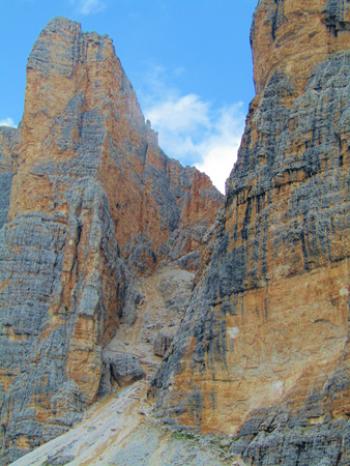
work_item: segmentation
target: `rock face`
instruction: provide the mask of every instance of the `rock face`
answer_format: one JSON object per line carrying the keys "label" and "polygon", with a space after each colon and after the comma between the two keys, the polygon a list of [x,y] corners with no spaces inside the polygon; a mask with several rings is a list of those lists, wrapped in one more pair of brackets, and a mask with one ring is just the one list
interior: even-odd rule
{"label": "rock face", "polygon": [[143,378],[145,374],[143,370],[137,357],[131,354],[125,353],[113,353],[108,352],[103,359],[105,363],[109,365],[111,376],[117,383],[120,386],[125,386],[129,385],[134,382]]}
{"label": "rock face", "polygon": [[111,40],[104,36],[82,33],[80,25],[58,17],[47,25],[37,41],[28,60],[25,111],[19,130],[0,129],[0,185],[2,189],[0,212],[0,350],[1,465],[8,462],[65,431],[80,418],[83,411],[98,396],[104,368],[103,349],[112,339],[122,319],[128,320],[127,312],[133,313],[139,297],[133,289],[133,274],[150,273],[163,261],[175,260],[196,254],[208,225],[213,222],[222,198],[207,176],[166,157],[158,146],[156,135],[145,121],[132,88],[115,54]]}
{"label": "rock face", "polygon": [[234,437],[230,450],[249,465],[350,465],[350,391],[349,326],[350,189],[349,178],[350,154],[350,4],[343,0],[277,0],[261,0],[257,7],[251,37],[254,51],[256,96],[251,105],[237,162],[228,181],[225,208],[217,224],[209,265],[195,291],[187,313],[170,351],[153,383],[153,389],[161,415],[173,417],[179,424],[195,427],[203,432],[220,432]]}
{"label": "rock face", "polygon": [[16,162],[18,149],[19,133],[17,129],[4,127],[0,127],[0,189],[2,193],[0,203],[0,228],[6,223],[9,207],[12,179],[16,169]]}

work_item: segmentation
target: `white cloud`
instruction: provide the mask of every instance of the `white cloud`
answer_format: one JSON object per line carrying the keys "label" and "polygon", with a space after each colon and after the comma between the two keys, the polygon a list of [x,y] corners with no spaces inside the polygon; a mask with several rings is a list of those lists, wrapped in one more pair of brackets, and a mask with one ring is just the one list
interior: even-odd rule
{"label": "white cloud", "polygon": [[77,8],[80,14],[85,15],[95,14],[104,10],[106,6],[103,0],[71,0],[72,4],[77,6]]}
{"label": "white cloud", "polygon": [[164,70],[158,66],[148,78],[148,94],[142,94],[145,110],[145,114],[159,134],[159,141],[161,146],[169,156],[174,157],[185,163],[194,165],[200,170],[208,174],[216,186],[221,192],[225,192],[225,182],[230,173],[236,159],[244,124],[244,119],[241,102],[234,104],[217,108],[211,103],[194,94],[182,95],[178,90],[166,85],[163,78]]}
{"label": "white cloud", "polygon": [[171,97],[164,101],[159,102],[148,110],[148,117],[159,130],[161,132],[173,132],[182,133],[191,131],[195,131],[199,127],[209,127],[210,123],[208,117],[209,108],[207,102],[203,102],[196,94],[189,94],[188,95],[176,97]]}
{"label": "white cloud", "polygon": [[7,118],[1,119],[0,120],[0,126],[13,127],[13,128],[17,127],[17,126],[12,118],[8,117]]}
{"label": "white cloud", "polygon": [[225,182],[228,177],[237,158],[237,154],[240,144],[244,123],[244,119],[242,113],[242,104],[236,104],[221,109],[219,119],[213,123],[212,133],[205,137],[203,141],[199,144],[199,149],[202,155],[202,160],[194,165],[200,170],[208,174],[212,180],[214,184],[221,192],[225,193]]}

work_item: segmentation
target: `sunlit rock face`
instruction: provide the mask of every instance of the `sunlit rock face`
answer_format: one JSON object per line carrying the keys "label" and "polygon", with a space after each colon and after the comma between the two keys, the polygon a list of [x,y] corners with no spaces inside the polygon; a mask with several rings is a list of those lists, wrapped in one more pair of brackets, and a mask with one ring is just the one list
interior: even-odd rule
{"label": "sunlit rock face", "polygon": [[302,1],[294,0],[261,0],[256,9],[251,36],[254,53],[256,96],[251,104],[237,162],[228,181],[225,209],[217,224],[210,262],[197,287],[183,323],[174,340],[172,348],[153,383],[153,390],[161,415],[174,418],[177,423],[194,427],[203,432],[220,432],[234,436],[231,450],[248,464],[265,465],[345,465],[350,463],[349,281],[350,231],[350,98],[350,3],[343,0]]}
{"label": "sunlit rock face", "polygon": [[0,128],[0,183],[1,191],[0,214],[0,388],[2,465],[67,430],[80,418],[85,408],[98,398],[103,369],[102,351],[114,335],[121,319],[128,320],[127,312],[134,312],[137,293],[132,290],[132,274],[150,274],[161,262],[180,259],[192,270],[196,270],[201,259],[199,249],[203,236],[222,203],[222,197],[212,185],[208,177],[193,168],[184,168],[176,161],[169,159],[159,148],[156,135],[144,120],[133,89],[124,72],[108,37],[82,32],[79,24],[59,17],[49,23],[34,46],[27,65],[27,83],[24,115],[19,130]]}

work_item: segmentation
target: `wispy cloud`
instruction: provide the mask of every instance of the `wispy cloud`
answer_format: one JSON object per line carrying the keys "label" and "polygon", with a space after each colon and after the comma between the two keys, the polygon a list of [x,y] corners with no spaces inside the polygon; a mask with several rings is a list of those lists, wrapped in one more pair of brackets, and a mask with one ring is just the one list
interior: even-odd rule
{"label": "wispy cloud", "polygon": [[225,182],[231,170],[236,159],[244,124],[243,105],[239,103],[218,107],[193,93],[183,94],[177,89],[166,84],[165,74],[163,68],[157,67],[147,79],[148,85],[148,93],[142,94],[145,114],[159,134],[160,145],[168,155],[179,159],[184,163],[195,165],[198,169],[207,173],[220,191],[225,192]]}
{"label": "wispy cloud", "polygon": [[76,6],[80,14],[85,15],[89,15],[97,13],[103,11],[106,7],[106,3],[102,0],[71,0],[71,3]]}
{"label": "wispy cloud", "polygon": [[13,127],[17,127],[17,126],[12,118],[8,117],[6,118],[0,119],[0,126]]}

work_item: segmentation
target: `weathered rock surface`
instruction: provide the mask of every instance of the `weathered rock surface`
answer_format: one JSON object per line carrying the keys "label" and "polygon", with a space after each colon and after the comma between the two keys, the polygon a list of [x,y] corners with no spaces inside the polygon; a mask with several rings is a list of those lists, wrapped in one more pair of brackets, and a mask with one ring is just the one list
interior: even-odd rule
{"label": "weathered rock surface", "polygon": [[9,208],[12,179],[16,169],[16,161],[18,154],[19,133],[17,129],[5,127],[0,127],[0,190],[1,194],[0,205],[0,229],[6,222]]}
{"label": "weathered rock surface", "polygon": [[140,298],[133,288],[134,274],[151,272],[161,262],[180,258],[198,250],[203,233],[214,218],[222,198],[207,176],[166,157],[158,146],[156,135],[145,121],[132,88],[115,54],[112,42],[108,37],[82,32],[79,24],[57,17],[43,30],[28,59],[25,110],[19,130],[0,128],[0,184],[2,191],[0,211],[0,352],[1,464],[5,464],[65,431],[82,416],[83,410],[97,398],[104,374],[103,349],[113,338],[121,320],[135,321],[134,308]]}
{"label": "weathered rock surface", "polygon": [[117,383],[121,387],[129,385],[138,380],[144,378],[145,374],[141,366],[138,358],[134,355],[127,353],[123,353],[107,351],[104,356],[104,361],[107,365],[110,372],[111,376]]}
{"label": "weathered rock surface", "polygon": [[158,333],[154,340],[153,347],[154,354],[161,357],[164,357],[169,349],[174,338],[174,335],[171,333],[162,331]]}
{"label": "weathered rock surface", "polygon": [[350,411],[349,321],[350,191],[349,177],[350,155],[349,113],[350,109],[350,6],[345,0],[300,1],[296,0],[261,0],[257,8],[252,31],[257,95],[251,105],[237,162],[228,181],[225,209],[218,222],[209,265],[195,291],[188,311],[153,385],[160,412],[163,416],[205,432],[220,432],[234,436],[231,451],[241,456],[248,465],[350,465]]}

